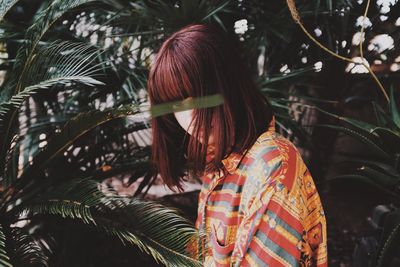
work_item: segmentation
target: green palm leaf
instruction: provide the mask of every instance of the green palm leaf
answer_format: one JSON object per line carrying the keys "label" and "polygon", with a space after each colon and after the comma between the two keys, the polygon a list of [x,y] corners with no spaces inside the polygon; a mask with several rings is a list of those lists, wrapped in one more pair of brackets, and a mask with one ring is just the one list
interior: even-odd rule
{"label": "green palm leaf", "polygon": [[394,198],[394,199],[399,200],[399,195],[395,194],[393,190],[386,187],[367,176],[360,174],[345,174],[343,175],[338,175],[327,179],[328,182],[336,181],[340,181],[342,180],[346,182],[351,181],[359,182],[368,184],[378,189]]}
{"label": "green palm leaf", "polygon": [[[3,160],[5,158],[7,142],[11,133],[11,127],[13,124],[19,108],[28,97],[35,94],[41,89],[49,88],[57,84],[80,83],[89,86],[94,86],[104,84],[93,78],[101,69],[101,65],[92,63],[98,55],[98,51],[88,44],[82,43],[76,43],[64,41],[55,41],[49,45],[47,49],[41,48],[35,55],[34,59],[28,67],[29,76],[21,79],[21,83],[24,90],[15,95],[8,101],[0,103],[0,133],[3,137],[1,144],[0,156]],[[0,160],[0,166],[4,163]]]}
{"label": "green palm leaf", "polygon": [[26,98],[36,93],[38,89],[45,89],[57,84],[65,84],[73,82],[81,83],[89,86],[102,85],[103,83],[91,77],[97,74],[102,68],[98,65],[92,65],[93,61],[98,54],[98,51],[88,44],[82,43],[75,43],[67,41],[55,41],[48,46],[48,48],[43,48],[39,50],[30,66],[28,68],[29,76],[25,78],[22,84],[24,89],[19,93],[11,97],[10,101],[0,103],[0,129],[4,124],[4,120],[11,110],[17,110]]}
{"label": "green palm leaf", "polygon": [[390,95],[390,111],[392,119],[394,123],[394,124],[398,127],[396,128],[400,130],[400,114],[396,104],[396,97],[395,99],[393,84],[390,90],[391,94]]}
{"label": "green palm leaf", "polygon": [[4,0],[0,1],[0,21],[2,21],[3,20],[5,16],[8,12],[19,0]]}
{"label": "green palm leaf", "polygon": [[117,237],[125,244],[131,244],[139,246],[139,248],[167,266],[201,266],[199,261],[193,258],[193,254],[186,249],[191,240],[198,240],[200,235],[190,222],[177,214],[178,210],[166,207],[156,202],[144,200],[140,198],[128,198],[116,195],[113,190],[106,192],[100,191],[98,182],[89,178],[74,179],[58,186],[49,188],[47,192],[38,197],[33,203],[26,206],[24,212],[33,215],[43,214],[60,215],[67,218],[77,219],[87,224],[103,229],[107,233]]}
{"label": "green palm leaf", "polygon": [[16,266],[25,266],[31,264],[41,266],[48,266],[48,257],[44,252],[44,248],[40,245],[38,241],[34,239],[32,235],[24,229],[16,227],[12,229],[12,236],[16,246],[14,259],[17,263]]}
{"label": "green palm leaf", "polygon": [[0,262],[1,266],[10,267],[12,267],[12,265],[10,261],[10,259],[7,252],[5,247],[5,243],[6,237],[3,231],[2,225],[0,223]]}
{"label": "green palm leaf", "polygon": [[2,101],[7,100],[13,95],[23,90],[21,80],[24,80],[29,74],[27,71],[34,58],[40,42],[43,37],[55,22],[68,12],[78,7],[91,2],[96,2],[96,0],[57,0],[51,2],[48,7],[38,14],[34,22],[27,30],[25,37],[26,42],[23,42],[21,46],[18,50],[13,69],[11,73],[11,78],[7,79],[1,94],[0,98]]}
{"label": "green palm leaf", "polygon": [[[32,63],[35,61],[39,44],[43,37],[53,24],[65,14],[78,7],[91,2],[97,2],[94,0],[57,0],[51,2],[48,7],[38,14],[33,24],[27,30],[25,36],[25,42],[23,42],[18,50],[13,67],[12,71],[7,72],[7,75],[0,91],[0,103],[6,103],[9,105],[11,101],[16,101],[12,97],[25,90],[23,82],[33,74],[28,71]],[[0,133],[2,136],[2,142],[0,145],[0,158],[4,159],[6,147],[5,147],[11,138],[10,137],[15,118],[15,114],[11,114],[9,119],[7,121],[0,119],[0,123],[4,123],[4,125],[0,125]],[[3,168],[3,163],[0,159],[0,168]],[[9,6],[16,3],[8,2]],[[19,98],[24,97],[20,95]]]}
{"label": "green palm leaf", "polygon": [[383,228],[382,237],[380,244],[379,251],[377,256],[376,265],[378,267],[389,266],[393,266],[393,259],[397,253],[398,245],[400,241],[400,217],[399,210],[395,211],[395,212],[391,213],[386,216],[385,223]]}
{"label": "green palm leaf", "polygon": [[366,145],[366,147],[371,150],[370,151],[374,153],[382,159],[390,161],[392,160],[392,157],[384,150],[378,145],[377,145],[372,137],[365,134],[364,132],[350,129],[345,127],[333,125],[323,124],[318,124],[314,126],[317,127],[324,127],[334,129],[338,131],[342,132],[354,138],[362,143]]}
{"label": "green palm leaf", "polygon": [[[95,127],[113,119],[135,114],[141,110],[137,104],[129,104],[115,109],[108,109],[103,111],[95,110],[78,114],[64,125],[60,132],[49,139],[45,150],[42,151],[33,156],[32,163],[23,167],[23,172],[17,182],[17,184],[23,184],[25,178],[37,177],[39,171],[48,166],[51,160],[62,153],[76,140]],[[15,182],[17,177],[9,175],[4,178],[3,183],[4,189]]]}

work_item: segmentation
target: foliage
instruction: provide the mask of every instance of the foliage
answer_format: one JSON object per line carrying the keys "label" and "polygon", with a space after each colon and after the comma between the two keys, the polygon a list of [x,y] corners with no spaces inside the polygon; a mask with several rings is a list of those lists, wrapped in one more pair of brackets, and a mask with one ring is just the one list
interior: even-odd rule
{"label": "foliage", "polygon": [[359,164],[356,174],[337,176],[331,179],[354,179],[371,184],[381,190],[393,197],[398,204],[400,200],[399,188],[400,182],[400,124],[398,107],[395,100],[393,86],[391,92],[391,99],[390,112],[386,113],[384,109],[375,102],[372,102],[375,114],[377,124],[372,124],[351,118],[340,116],[319,109],[320,111],[333,117],[352,127],[347,127],[335,125],[326,125],[320,124],[316,127],[327,127],[344,133],[354,138],[363,143],[373,156],[373,160],[364,159],[358,155],[349,156],[346,161]]}
{"label": "foliage", "polygon": [[316,127],[326,127],[338,131],[358,140],[370,152],[368,157],[360,155],[349,155],[342,161],[356,164],[357,168],[351,173],[338,175],[328,179],[330,182],[342,180],[347,181],[354,181],[371,185],[391,198],[398,208],[386,218],[379,246],[379,251],[375,260],[374,266],[388,266],[396,252],[400,238],[400,215],[399,217],[400,194],[400,114],[393,87],[391,87],[389,112],[387,112],[375,102],[372,103],[377,124],[373,124],[347,117],[335,115],[317,107],[318,110],[333,117],[346,124],[348,126],[343,126],[328,124],[317,124]]}
{"label": "foliage", "polygon": [[[78,155],[74,152],[90,135],[102,137],[99,133],[107,131],[115,138],[120,135],[111,133],[112,125],[126,132],[148,128],[145,119],[130,126],[127,119],[141,113],[140,99],[135,97],[129,101],[114,102],[112,107],[96,108],[96,101],[100,100],[116,86],[132,92],[133,81],[126,79],[127,72],[111,63],[109,56],[115,52],[78,38],[62,40],[55,33],[55,28],[64,27],[60,20],[75,14],[80,10],[90,7],[106,13],[110,3],[106,1],[76,0],[62,1],[57,0],[42,2],[29,27],[17,37],[24,36],[14,53],[10,44],[9,55],[15,54],[15,58],[8,58],[9,67],[0,91],[0,127],[1,137],[0,164],[2,171],[0,175],[1,186],[0,195],[0,264],[7,266],[47,266],[52,253],[52,233],[45,234],[44,223],[54,216],[71,219],[73,223],[82,223],[103,233],[119,238],[123,244],[138,246],[141,250],[167,266],[200,266],[197,256],[202,257],[197,251],[189,251],[187,246],[199,238],[200,234],[191,223],[179,215],[179,211],[137,197],[120,196],[110,188],[104,188],[103,180],[108,177],[134,170],[133,175],[139,177],[152,171],[147,160],[149,148],[141,148],[136,144],[131,144],[132,152],[124,157],[117,155],[112,168],[102,167],[112,165],[107,162],[89,164],[114,150],[106,144],[113,139],[97,138],[90,150]],[[2,1],[0,16],[5,17],[19,1]],[[13,44],[16,36],[10,33],[13,28],[3,26],[2,41]],[[53,113],[46,116],[43,111],[27,104],[31,101],[41,105],[47,102]],[[138,67],[141,76],[146,73]],[[65,92],[69,97],[59,98]],[[6,21],[2,21],[2,25],[11,25]],[[122,11],[113,9],[116,14]],[[79,167],[82,163],[86,168]]]}
{"label": "foliage", "polygon": [[[341,79],[331,78],[332,69],[338,74],[336,61],[320,51],[291,18],[290,11],[285,2],[269,2],[262,0],[225,1],[187,0],[176,1],[146,0],[130,1],[114,0],[2,0],[0,4],[0,50],[3,55],[0,66],[5,76],[0,88],[0,213],[0,264],[5,265],[45,265],[51,255],[52,237],[43,235],[50,220],[58,216],[89,227],[119,238],[123,243],[136,245],[163,263],[187,265],[196,261],[188,259],[183,246],[195,233],[188,223],[172,211],[136,198],[148,190],[154,181],[149,180],[153,171],[149,162],[149,146],[141,146],[132,136],[138,132],[149,130],[148,111],[157,116],[175,111],[222,104],[218,96],[196,100],[187,106],[172,102],[149,111],[145,93],[147,74],[155,53],[165,38],[179,28],[193,22],[214,22],[228,31],[235,30],[243,44],[245,55],[261,89],[268,97],[274,109],[280,128],[298,137],[301,142],[309,147],[314,145],[310,134],[301,127],[291,114],[298,102],[307,101],[330,104],[336,101],[316,99],[307,92],[293,93],[290,88],[325,88],[318,92],[328,99],[345,96],[351,86],[367,79],[361,74],[355,79],[348,75]],[[305,28],[321,30],[322,34],[317,40],[332,51],[348,57],[362,53],[361,49],[351,46],[354,31],[360,30],[353,25],[364,9],[363,5],[352,1],[299,1],[295,4]],[[362,161],[366,167],[360,171],[361,180],[377,183],[387,192],[394,192],[394,176],[398,175],[398,164],[394,164],[397,155],[388,144],[397,139],[398,131],[392,126],[397,115],[389,119],[378,104],[373,103],[382,123],[374,126],[372,132],[365,131],[366,124],[346,118],[359,127],[354,130],[339,129],[359,138],[375,152],[378,159],[372,162]],[[133,197],[109,195],[96,187],[109,177],[128,177],[129,185],[144,177]],[[375,49],[364,54],[367,61],[382,60],[381,53],[393,62],[396,49],[379,52]],[[371,6],[368,16],[375,22],[380,19],[378,6]],[[241,33],[234,23],[241,19],[247,19],[248,30]],[[382,20],[375,29],[383,31],[389,26]],[[364,34],[370,39],[377,33],[368,28]],[[395,12],[389,12],[387,22],[393,24]],[[154,229],[154,221],[162,220]],[[337,83],[350,80],[345,86]],[[303,111],[295,109],[295,115]],[[377,73],[378,78],[387,77]],[[366,40],[360,47],[368,45]]]}

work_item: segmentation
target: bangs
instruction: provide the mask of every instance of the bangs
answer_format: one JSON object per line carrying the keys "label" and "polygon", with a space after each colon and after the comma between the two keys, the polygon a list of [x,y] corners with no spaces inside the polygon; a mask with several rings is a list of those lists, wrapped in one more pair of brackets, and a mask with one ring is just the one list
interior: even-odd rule
{"label": "bangs", "polygon": [[176,53],[172,54],[168,48],[160,57],[156,59],[155,66],[152,73],[149,76],[149,91],[152,95],[153,104],[158,104],[173,101],[183,100],[194,95],[194,87],[191,81],[193,80],[190,74],[190,69],[194,67],[190,65],[183,66],[178,62],[182,62],[182,59],[175,58],[178,57]]}

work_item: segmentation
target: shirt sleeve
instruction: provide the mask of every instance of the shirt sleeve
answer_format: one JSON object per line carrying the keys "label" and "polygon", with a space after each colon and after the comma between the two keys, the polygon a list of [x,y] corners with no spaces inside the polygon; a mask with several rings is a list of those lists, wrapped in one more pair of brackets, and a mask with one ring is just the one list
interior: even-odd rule
{"label": "shirt sleeve", "polygon": [[267,176],[261,177],[262,182],[258,192],[252,195],[252,199],[238,228],[237,237],[231,260],[234,266],[316,266],[320,267],[327,266],[327,245],[326,222],[321,202],[313,180],[299,153],[295,147],[288,146],[285,152],[278,150],[274,153],[279,153],[279,157],[268,158],[264,156],[272,166],[273,171],[267,171]]}

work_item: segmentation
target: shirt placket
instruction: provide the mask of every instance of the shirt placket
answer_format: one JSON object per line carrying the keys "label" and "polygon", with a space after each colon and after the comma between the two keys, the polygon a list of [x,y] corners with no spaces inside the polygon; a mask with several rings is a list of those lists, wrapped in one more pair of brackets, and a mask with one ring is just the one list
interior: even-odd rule
{"label": "shirt placket", "polygon": [[[202,214],[201,215],[202,220],[201,224],[199,228],[203,230],[205,230],[206,222],[206,210],[208,199],[210,195],[221,180],[222,178],[223,180],[224,175],[219,174],[215,173],[212,178],[212,181],[209,187],[205,193],[205,195],[202,201],[200,208]],[[205,251],[203,251],[203,261],[204,263],[204,258],[206,255],[208,248],[209,247],[205,246]],[[205,231],[206,233],[206,237],[205,237],[207,240],[208,235],[209,234]]]}

